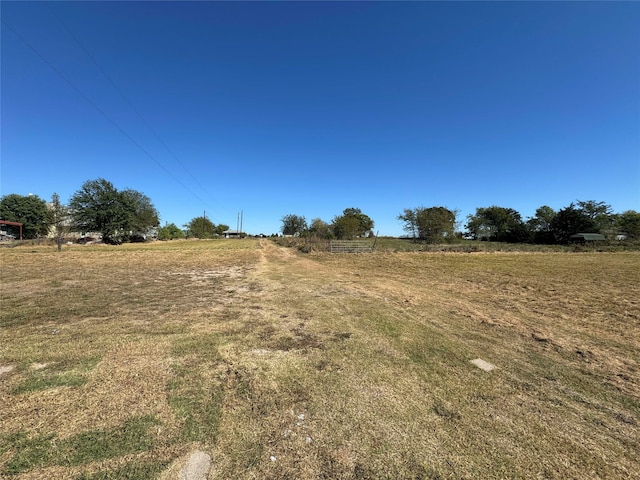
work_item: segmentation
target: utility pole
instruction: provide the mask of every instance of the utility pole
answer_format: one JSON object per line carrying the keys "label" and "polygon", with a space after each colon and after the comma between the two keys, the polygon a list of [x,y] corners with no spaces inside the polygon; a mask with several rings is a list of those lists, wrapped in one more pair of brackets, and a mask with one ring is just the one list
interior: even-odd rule
{"label": "utility pole", "polygon": [[240,216],[240,227],[239,236],[241,237],[242,230],[243,216],[243,212],[241,209]]}

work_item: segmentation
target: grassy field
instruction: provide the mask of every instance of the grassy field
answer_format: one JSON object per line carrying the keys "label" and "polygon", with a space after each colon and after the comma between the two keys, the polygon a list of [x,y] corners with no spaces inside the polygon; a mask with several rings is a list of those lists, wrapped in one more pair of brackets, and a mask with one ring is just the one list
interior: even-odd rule
{"label": "grassy field", "polygon": [[[414,252],[361,254],[300,253],[265,240],[244,240],[66,247],[58,254],[53,247],[21,247],[1,250],[0,387],[0,477],[14,479],[167,478],[171,463],[199,448],[213,457],[209,478],[346,479],[640,478],[640,253],[479,252],[471,253]],[[479,357],[497,367],[487,373],[469,362]]]}

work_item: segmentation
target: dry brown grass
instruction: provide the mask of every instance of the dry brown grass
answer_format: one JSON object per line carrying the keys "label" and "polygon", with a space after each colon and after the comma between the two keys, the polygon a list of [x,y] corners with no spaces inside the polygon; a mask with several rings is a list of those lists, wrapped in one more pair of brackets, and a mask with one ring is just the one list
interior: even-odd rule
{"label": "dry brown grass", "polygon": [[[0,376],[0,471],[18,478],[67,478],[107,471],[116,476],[143,478],[155,468],[135,476],[133,465],[166,465],[197,447],[213,454],[212,478],[639,478],[640,424],[640,254],[479,253],[469,254],[410,253],[357,255],[299,254],[266,241],[247,240],[69,248],[58,255],[50,247],[2,250],[2,318],[0,366],[16,367]],[[142,423],[149,442],[132,446],[129,454],[89,452],[81,463],[52,458],[17,468],[18,448],[37,457],[36,440],[48,436],[42,451],[67,452],[77,436],[97,431],[102,439],[138,418],[153,418],[153,423]],[[73,373],[79,384],[40,387],[18,393],[18,387],[47,374],[49,379]],[[480,357],[498,367],[486,373],[469,362]],[[18,433],[30,440],[13,447],[10,440]]]}

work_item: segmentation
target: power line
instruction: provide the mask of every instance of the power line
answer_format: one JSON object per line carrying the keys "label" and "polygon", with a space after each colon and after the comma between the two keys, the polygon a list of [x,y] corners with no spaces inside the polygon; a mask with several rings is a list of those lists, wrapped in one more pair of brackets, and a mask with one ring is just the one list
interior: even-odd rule
{"label": "power line", "polygon": [[158,140],[174,159],[185,171],[190,177],[207,195],[211,196],[207,190],[189,170],[173,151],[152,127],[138,110],[112,79],[78,38],[67,25],[53,9],[47,1],[46,5],[49,10],[80,48],[89,58],[95,66],[132,110],[154,136]]}
{"label": "power line", "polygon": [[1,23],[6,27],[26,46],[30,49],[61,78],[74,90],[80,95],[119,131],[126,137],[146,155],[150,159],[174,180],[199,201],[203,204],[207,203],[175,176],[163,165],[130,135],[114,120],[103,110],[87,95],[69,79],[57,68],[44,57],[40,52],[27,41],[10,25],[3,20],[5,19],[0,19]]}

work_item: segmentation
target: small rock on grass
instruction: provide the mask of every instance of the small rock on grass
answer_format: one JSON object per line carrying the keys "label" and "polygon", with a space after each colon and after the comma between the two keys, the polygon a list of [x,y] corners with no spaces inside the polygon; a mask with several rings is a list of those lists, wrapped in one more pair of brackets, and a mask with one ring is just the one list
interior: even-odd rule
{"label": "small rock on grass", "polygon": [[186,457],[182,457],[174,462],[160,477],[161,480],[206,480],[211,468],[211,456],[201,451],[194,451]]}
{"label": "small rock on grass", "polygon": [[211,466],[211,456],[201,451],[195,451],[190,456],[181,471],[180,478],[182,480],[206,480]]}
{"label": "small rock on grass", "polygon": [[470,362],[479,368],[485,371],[491,371],[496,368],[495,365],[492,364],[480,358],[478,358],[470,361]]}

